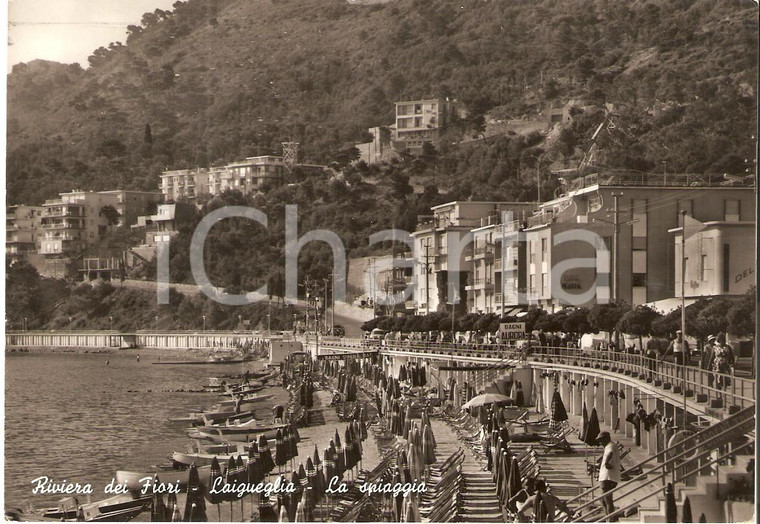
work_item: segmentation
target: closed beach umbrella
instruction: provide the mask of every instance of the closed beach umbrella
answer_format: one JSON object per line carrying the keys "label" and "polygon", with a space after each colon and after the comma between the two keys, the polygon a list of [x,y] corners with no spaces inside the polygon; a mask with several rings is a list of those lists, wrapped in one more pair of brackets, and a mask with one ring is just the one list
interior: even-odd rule
{"label": "closed beach umbrella", "polygon": [[281,523],[286,522],[290,522],[288,518],[287,511],[287,509],[284,505],[280,507],[279,522]]}
{"label": "closed beach umbrella", "polygon": [[561,422],[568,420],[567,412],[559,392],[559,391],[555,389],[552,401],[550,421],[549,426],[552,428],[558,427]]}
{"label": "closed beach umbrella", "polygon": [[436,462],[436,458],[434,450],[435,446],[432,435],[432,431],[430,426],[426,426],[423,428],[422,445],[422,449],[423,461],[425,465],[430,465]]}
{"label": "closed beach umbrella", "polygon": [[[395,520],[397,522],[401,522],[403,515],[403,506],[404,498],[403,493],[399,491],[399,492],[395,497],[393,501],[393,508]],[[393,485],[401,485],[403,482],[402,475],[397,467],[393,479]]]}
{"label": "closed beach umbrella", "polygon": [[672,483],[668,483],[665,490],[665,522],[670,523],[677,523],[677,508],[675,498],[674,491]]}
{"label": "closed beach umbrella", "polygon": [[[277,496],[277,500],[280,508],[279,515],[280,521],[282,521],[283,511],[285,511],[285,516],[287,519],[287,512],[290,505],[290,493],[286,492],[278,492]],[[280,475],[279,479],[282,487],[287,485],[287,480],[284,475]]]}
{"label": "closed beach umbrella", "polygon": [[409,451],[408,458],[411,478],[413,482],[424,478],[424,463],[421,455],[421,451],[417,445],[410,443],[409,446]]}
{"label": "closed beach umbrella", "polygon": [[684,499],[682,511],[682,519],[681,519],[683,523],[693,523],[692,511],[689,497],[687,495]]}
{"label": "closed beach umbrella", "polygon": [[291,522],[295,521],[295,517],[297,506],[301,498],[301,492],[303,491],[297,471],[293,471],[291,475],[291,482],[294,488],[294,492],[290,494],[290,503],[288,507],[288,512],[289,518]]}
{"label": "closed beach umbrella", "polygon": [[452,401],[456,409],[460,409],[462,405],[459,392],[459,388],[456,387],[456,382],[454,382],[454,386],[452,396]]}
{"label": "closed beach umbrella", "polygon": [[[516,457],[512,457],[509,475],[509,480],[507,486],[507,493],[506,500],[508,501],[518,493],[522,488],[521,476],[518,462]],[[509,508],[513,511],[517,510],[516,506]]]}
{"label": "closed beach umbrella", "polygon": [[423,428],[428,426],[430,429],[430,433],[429,431],[431,441],[433,448],[437,447],[434,434],[432,430],[432,426],[427,409],[422,412],[422,424]]}
{"label": "closed beach umbrella", "polygon": [[416,496],[412,494],[406,498],[406,509],[404,512],[405,519],[404,517],[404,522],[420,522],[421,520],[419,513],[417,498]]}
{"label": "closed beach umbrella", "polygon": [[294,427],[287,427],[287,435],[288,455],[290,460],[298,456],[298,450],[297,446],[298,436],[296,432]]}
{"label": "closed beach umbrella", "polygon": [[325,479],[323,465],[320,459],[317,447],[315,446],[313,456],[313,461],[316,472],[316,479],[315,498],[318,502],[321,499],[327,486]]}
{"label": "closed beach umbrella", "polygon": [[177,501],[176,494],[170,493],[167,498],[167,513],[171,522],[178,522],[182,520],[182,516],[179,511]]}
{"label": "closed beach umbrella", "polygon": [[310,491],[315,491],[318,487],[316,470],[311,457],[308,457],[306,463],[306,473],[308,485],[311,489]]}
{"label": "closed beach umbrella", "polygon": [[584,439],[585,443],[593,446],[598,445],[597,439],[600,433],[600,425],[598,415],[596,408],[593,408],[590,415],[587,428],[585,432]]}
{"label": "closed beach umbrella", "polygon": [[405,365],[401,365],[399,371],[398,380],[402,382],[407,380],[407,372],[406,367]]}
{"label": "closed beach umbrella", "polygon": [[193,463],[189,470],[188,477],[187,494],[183,519],[186,522],[205,522],[208,520],[206,514],[205,502],[203,493],[197,468]]}
{"label": "closed beach umbrella", "polygon": [[296,512],[295,510],[294,522],[298,523],[309,522],[306,520],[305,505],[303,500],[298,502]]}
{"label": "closed beach umbrella", "polygon": [[[168,513],[168,509],[164,502],[163,494],[158,493],[153,496],[151,508],[151,522],[165,522],[171,518],[171,514]],[[157,485],[159,481],[157,476],[154,476],[154,485]]]}
{"label": "closed beach umbrella", "polygon": [[282,432],[279,428],[276,433],[275,455],[274,459],[276,464],[281,471],[282,466],[286,464],[288,460],[287,455],[285,449]]}
{"label": "closed beach umbrella", "polygon": [[214,456],[211,464],[208,489],[205,494],[208,501],[217,506],[219,521],[221,521],[221,516],[219,504],[224,501],[224,499],[221,493],[210,493],[211,488],[217,483],[217,479],[221,477],[221,468],[216,456]]}
{"label": "closed beach umbrella", "polygon": [[299,480],[300,485],[302,490],[306,490],[309,486],[309,480],[307,476],[305,467],[302,462],[299,466],[298,474]]}
{"label": "closed beach umbrella", "polygon": [[249,446],[249,458],[247,466],[248,480],[249,484],[257,484],[263,481],[265,475],[264,474],[260,465],[260,456],[257,442],[251,442]]}
{"label": "closed beach umbrella", "polygon": [[516,406],[521,407],[525,405],[525,400],[524,393],[522,388],[522,384],[519,380],[517,383],[517,390],[515,400]]}
{"label": "closed beach umbrella", "polygon": [[258,445],[260,456],[260,462],[263,473],[267,475],[273,470],[275,465],[273,460],[271,454],[266,436],[262,433],[259,437]]}
{"label": "closed beach umbrella", "polygon": [[336,468],[339,477],[342,477],[345,471],[348,469],[345,463],[345,459],[344,455],[343,448],[337,429],[336,428],[334,438],[336,454]]}
{"label": "closed beach umbrella", "polygon": [[335,463],[333,457],[331,448],[326,448],[323,454],[324,461],[325,477],[325,489],[328,487],[333,477],[337,475],[335,471]]}
{"label": "closed beach umbrella", "polygon": [[278,522],[278,516],[273,507],[268,497],[263,494],[260,498],[258,507],[259,511],[259,522]]}
{"label": "closed beach umbrella", "polygon": [[[241,454],[239,454],[235,461],[236,465],[235,474],[235,478],[238,485],[244,485],[247,481],[247,473],[246,466],[244,462]],[[242,497],[238,497],[240,501],[241,505],[241,516],[244,512],[244,503]]]}
{"label": "closed beach umbrella", "polygon": [[281,429],[283,444],[283,454],[284,452],[286,462],[292,458],[290,454],[291,449],[290,448],[290,443],[289,426],[286,426]]}
{"label": "closed beach umbrella", "polygon": [[587,429],[589,419],[588,414],[586,403],[584,400],[582,411],[582,418],[581,427],[579,431],[579,439],[583,442],[587,441],[585,436],[588,428]]}
{"label": "closed beach umbrella", "polygon": [[344,462],[346,470],[351,470],[355,464],[354,459],[355,457],[353,451],[353,442],[349,424],[345,429],[344,448]]}

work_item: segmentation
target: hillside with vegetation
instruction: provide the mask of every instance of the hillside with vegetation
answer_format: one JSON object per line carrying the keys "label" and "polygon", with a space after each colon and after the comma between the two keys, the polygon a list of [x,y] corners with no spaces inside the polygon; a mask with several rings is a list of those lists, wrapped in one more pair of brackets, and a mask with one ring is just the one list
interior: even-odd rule
{"label": "hillside with vegetation", "polygon": [[[615,126],[599,136],[599,168],[661,170],[664,162],[670,172],[744,173],[744,159],[753,158],[757,67],[757,5],[748,0],[643,0],[631,3],[606,0],[523,0],[501,1],[405,0],[373,5],[352,5],[342,0],[191,0],[175,2],[173,11],[146,12],[140,25],[129,26],[125,40],[95,50],[84,67],[37,61],[15,66],[8,78],[7,202],[35,203],[69,189],[156,188],[159,173],[166,168],[207,166],[258,154],[278,153],[282,140],[300,141],[304,160],[323,163],[350,158],[352,144],[366,138],[366,128],[393,122],[394,101],[436,96],[456,99],[464,111],[434,155],[404,161],[401,166],[377,173],[390,199],[397,202],[399,179],[408,176],[418,189],[430,184],[456,198],[535,198],[534,173],[551,165],[575,167],[604,116],[603,103],[614,104]],[[488,111],[519,118],[571,99],[583,99],[589,108],[548,142],[542,135],[500,137],[459,145],[461,136],[478,136]]]}
{"label": "hillside with vegetation", "polygon": [[[369,246],[369,234],[393,227],[410,231],[431,206],[455,199],[525,201],[537,198],[536,175],[543,177],[541,198],[548,199],[556,188],[550,169],[577,167],[593,142],[597,152],[590,169],[745,174],[755,146],[758,21],[756,4],[748,0],[640,0],[632,3],[607,0],[402,0],[365,6],[338,0],[189,0],[175,2],[173,11],[146,12],[140,25],[130,26],[125,41],[95,50],[85,67],[38,61],[15,66],[8,78],[7,202],[32,204],[72,189],[156,189],[162,170],[221,164],[257,154],[279,154],[282,140],[299,141],[302,161],[329,164],[324,174],[306,176],[295,168],[283,186],[252,197],[230,191],[213,199],[201,197],[198,218],[223,205],[251,205],[268,214],[268,229],[242,219],[223,220],[211,230],[205,256],[211,282],[231,292],[250,291],[266,283],[276,297],[283,293],[285,204],[298,205],[299,233],[323,228],[339,234],[351,257],[389,251],[389,245]],[[460,107],[438,145],[378,166],[355,162],[354,143],[368,140],[367,128],[393,123],[395,101],[446,96]],[[530,120],[549,107],[559,107],[571,100],[581,101],[569,120],[548,133],[506,134],[482,138],[487,117]],[[331,277],[332,255],[325,244],[311,242],[300,252],[299,273],[319,280]],[[193,283],[188,256],[192,227],[186,228],[171,244],[171,281]],[[148,265],[132,276],[153,278],[156,267]]]}

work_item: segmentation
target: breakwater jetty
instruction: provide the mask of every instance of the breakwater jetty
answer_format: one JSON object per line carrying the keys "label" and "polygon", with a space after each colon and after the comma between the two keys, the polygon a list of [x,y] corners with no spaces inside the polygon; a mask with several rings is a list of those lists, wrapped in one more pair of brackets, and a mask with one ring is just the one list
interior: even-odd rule
{"label": "breakwater jetty", "polygon": [[68,331],[62,332],[29,331],[25,332],[10,332],[5,335],[6,348],[33,347],[94,348],[111,348],[118,349],[141,348],[193,349],[236,348],[261,339],[263,335],[251,333],[207,332],[150,332],[123,333],[103,331]]}

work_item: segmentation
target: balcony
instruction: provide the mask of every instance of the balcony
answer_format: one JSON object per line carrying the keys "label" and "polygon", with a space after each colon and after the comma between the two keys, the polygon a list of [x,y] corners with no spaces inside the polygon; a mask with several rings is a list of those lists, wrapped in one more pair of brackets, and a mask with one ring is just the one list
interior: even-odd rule
{"label": "balcony", "polygon": [[430,215],[418,215],[417,219],[417,223],[415,231],[421,231],[430,230],[435,228],[435,223],[434,216]]}
{"label": "balcony", "polygon": [[628,172],[629,173],[606,174],[597,173],[570,180],[566,191],[571,192],[595,186],[622,186],[655,187],[718,187],[723,186],[746,187],[755,187],[755,181],[753,176],[737,177],[730,177],[714,174],[663,174]]}
{"label": "balcony", "polygon": [[480,290],[493,291],[494,287],[493,280],[489,278],[481,278],[477,279],[474,279],[471,284],[466,285],[465,288],[467,291],[474,290]]}

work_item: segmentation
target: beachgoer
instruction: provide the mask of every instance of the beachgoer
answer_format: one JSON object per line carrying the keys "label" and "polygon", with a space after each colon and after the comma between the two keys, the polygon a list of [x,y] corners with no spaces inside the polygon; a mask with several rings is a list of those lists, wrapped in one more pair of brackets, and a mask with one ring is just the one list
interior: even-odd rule
{"label": "beachgoer", "polygon": [[680,366],[689,364],[689,346],[688,341],[684,340],[682,331],[677,329],[675,338],[671,342],[664,354],[660,358],[661,362],[669,353],[674,353],[675,363]]}
{"label": "beachgoer", "polygon": [[139,353],[136,357],[137,362],[140,362],[140,356]]}
{"label": "beachgoer", "polygon": [[561,509],[568,517],[573,518],[573,513],[566,504],[566,503],[552,494],[546,492],[546,483],[542,478],[535,482],[536,493],[529,497],[517,512],[518,517],[522,522],[525,517],[526,510],[533,508],[534,517],[538,517],[542,505],[545,510],[543,518],[536,518],[536,522],[553,522],[556,511]]}
{"label": "beachgoer", "polygon": [[603,506],[608,516],[614,513],[615,509],[612,496],[609,492],[615,488],[621,480],[621,464],[617,445],[613,443],[609,432],[605,431],[600,433],[597,439],[598,443],[604,446],[604,450],[599,472],[598,479],[603,492],[605,495],[602,499]]}
{"label": "beachgoer", "polygon": [[712,366],[715,374],[714,382],[715,386],[718,390],[725,390],[731,383],[730,375],[733,374],[735,359],[733,348],[726,343],[726,337],[725,333],[719,333],[716,339]]}
{"label": "beachgoer", "polygon": [[109,366],[110,364],[110,360],[106,360],[106,365]]}

